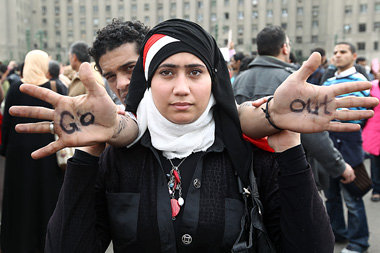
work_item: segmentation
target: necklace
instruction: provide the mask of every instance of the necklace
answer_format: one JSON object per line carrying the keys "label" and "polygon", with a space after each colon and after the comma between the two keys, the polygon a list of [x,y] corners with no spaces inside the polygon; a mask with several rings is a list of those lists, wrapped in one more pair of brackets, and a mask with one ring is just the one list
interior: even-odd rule
{"label": "necklace", "polygon": [[[184,204],[184,200],[182,197],[182,193],[181,178],[179,168],[183,162],[184,162],[187,157],[186,157],[182,159],[180,163],[176,166],[175,167],[171,160],[172,159],[168,159],[172,167],[171,172],[170,170],[170,175],[168,183],[168,190],[169,190],[172,213],[172,219],[175,220],[180,210],[181,206],[185,205]],[[178,199],[175,198],[175,193],[177,189],[178,191]]]}

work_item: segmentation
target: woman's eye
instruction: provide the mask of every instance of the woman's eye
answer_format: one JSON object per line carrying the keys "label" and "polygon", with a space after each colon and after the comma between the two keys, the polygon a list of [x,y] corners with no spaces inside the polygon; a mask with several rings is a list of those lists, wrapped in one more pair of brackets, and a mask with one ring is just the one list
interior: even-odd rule
{"label": "woman's eye", "polygon": [[164,76],[170,76],[174,74],[170,71],[168,70],[167,70],[163,70],[159,73]]}
{"label": "woman's eye", "polygon": [[192,70],[190,73],[191,76],[198,76],[203,72],[200,70]]}

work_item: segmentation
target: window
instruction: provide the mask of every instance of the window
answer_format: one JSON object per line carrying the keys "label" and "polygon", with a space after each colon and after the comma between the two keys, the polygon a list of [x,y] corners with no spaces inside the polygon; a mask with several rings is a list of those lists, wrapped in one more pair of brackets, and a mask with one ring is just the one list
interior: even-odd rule
{"label": "window", "polygon": [[319,6],[313,6],[312,9],[312,14],[314,17],[319,15]]}
{"label": "window", "polygon": [[227,13],[224,13],[224,16],[227,21],[229,18],[229,13],[225,12]]}
{"label": "window", "polygon": [[147,24],[150,22],[150,17],[149,16],[145,16],[144,19],[144,23]]}
{"label": "window", "polygon": [[302,42],[302,37],[300,36],[296,36],[296,43],[301,44]]}
{"label": "window", "polygon": [[243,11],[239,11],[238,14],[238,19],[240,20],[244,19],[244,12]]}
{"label": "window", "polygon": [[211,3],[211,7],[214,8],[216,7],[216,0],[212,0]]}
{"label": "window", "polygon": [[99,12],[99,8],[98,5],[94,5],[93,8],[93,13],[96,14]]}
{"label": "window", "polygon": [[42,15],[46,15],[47,10],[46,6],[42,6]]}
{"label": "window", "polygon": [[131,9],[132,12],[137,12],[137,5],[136,4],[132,4]]}
{"label": "window", "polygon": [[149,3],[145,3],[144,5],[144,9],[145,11],[149,11]]}
{"label": "window", "polygon": [[238,25],[238,35],[241,36],[243,35],[244,31],[244,27],[240,25],[239,27]]}
{"label": "window", "polygon": [[258,31],[258,27],[257,24],[252,24],[252,27],[251,25],[252,32],[257,32]]}
{"label": "window", "polygon": [[297,7],[297,15],[298,15],[302,16],[303,14],[303,7]]}
{"label": "window", "polygon": [[300,30],[303,28],[303,24],[302,21],[297,21],[296,23],[296,27],[299,31]]}
{"label": "window", "polygon": [[98,18],[94,18],[93,20],[93,24],[94,26],[98,26],[99,24],[99,19]]}
{"label": "window", "polygon": [[296,50],[295,53],[297,59],[302,59],[303,58],[303,54],[302,50]]}
{"label": "window", "polygon": [[376,3],[375,4],[375,8],[374,8],[376,13],[379,13],[380,11],[380,2]]}
{"label": "window", "polygon": [[[164,20],[163,16],[158,16],[158,22],[162,22]],[[188,14],[187,17],[189,18]],[[185,18],[186,20],[186,15]]]}
{"label": "window", "polygon": [[224,0],[224,6],[229,6],[229,0]]}
{"label": "window", "polygon": [[243,39],[239,38],[237,41],[238,45],[243,45]]}
{"label": "window", "polygon": [[311,42],[313,43],[317,43],[318,41],[318,36],[317,35],[313,35],[311,38]]}
{"label": "window", "polygon": [[360,13],[362,14],[366,14],[367,12],[367,8],[368,10],[367,4],[360,4],[360,8],[358,9],[360,9]]}
{"label": "window", "polygon": [[185,16],[184,14],[184,19],[190,21],[190,16],[186,14]]}
{"label": "window", "polygon": [[55,14],[58,15],[59,15],[60,11],[60,7],[59,6],[55,6]]}
{"label": "window", "polygon": [[312,27],[314,28],[318,28],[319,24],[319,21],[317,20],[313,20],[312,23]]}
{"label": "window", "polygon": [[86,38],[86,31],[85,30],[81,30],[81,37],[80,35],[81,39],[85,40],[84,39]]}
{"label": "window", "polygon": [[55,32],[56,36],[60,36],[61,34],[60,30],[56,30]]}
{"label": "window", "polygon": [[110,5],[106,5],[106,9],[105,7],[106,12],[108,12],[108,14],[111,10],[111,6]]}
{"label": "window", "polygon": [[67,6],[67,13],[68,15],[72,15],[73,11],[73,10],[72,6]]}
{"label": "window", "polygon": [[55,26],[57,29],[60,25],[60,20],[59,19],[55,19]]}
{"label": "window", "polygon": [[271,10],[267,10],[267,16],[268,18],[272,18],[273,16],[273,11]]}
{"label": "window", "polygon": [[244,0],[239,0],[238,3],[240,5],[244,5]]}
{"label": "window", "polygon": [[287,4],[287,0],[282,0],[282,4],[285,5]]}
{"label": "window", "polygon": [[123,13],[124,11],[124,5],[118,5],[118,9],[119,13]]}
{"label": "window", "polygon": [[216,13],[212,13],[210,18],[211,20],[212,21],[216,21],[217,19]]}
{"label": "window", "polygon": [[202,1],[198,1],[198,8],[203,8],[203,2]]}
{"label": "window", "polygon": [[287,28],[287,23],[281,23],[281,25],[282,29],[286,30]]}
{"label": "window", "polygon": [[379,45],[378,41],[375,41],[374,44],[373,49],[377,51],[379,49]]}
{"label": "window", "polygon": [[374,22],[373,26],[373,30],[376,31],[380,31],[380,22]]}
{"label": "window", "polygon": [[86,13],[86,9],[85,6],[80,6],[80,12],[81,14],[85,14]]}
{"label": "window", "polygon": [[174,2],[172,2],[170,6],[170,10],[173,11],[177,10],[176,9],[176,3]]}
{"label": "window", "polygon": [[365,23],[361,23],[360,25],[359,23],[359,30],[358,28],[359,32],[365,32],[366,30],[366,24]]}
{"label": "window", "polygon": [[365,42],[358,42],[357,45],[358,50],[365,50]]}
{"label": "window", "polygon": [[224,27],[223,25],[223,33],[225,34],[229,32],[229,26],[225,25]]}
{"label": "window", "polygon": [[197,22],[202,22],[203,20],[203,14],[201,13],[199,13],[197,17]]}
{"label": "window", "polygon": [[352,6],[348,5],[350,6],[345,6],[345,10],[343,11],[345,11],[345,15],[351,15],[352,13]]}
{"label": "window", "polygon": [[350,24],[345,24],[343,27],[343,32],[346,34],[350,34],[352,30],[352,28]]}
{"label": "window", "polygon": [[44,18],[43,17],[42,22],[45,26],[47,24],[47,20],[48,19]]}
{"label": "window", "polygon": [[252,18],[257,19],[258,19],[258,11],[252,11]]}
{"label": "window", "polygon": [[106,24],[110,24],[112,20],[111,17],[107,17],[106,20]]}
{"label": "window", "polygon": [[253,6],[257,6],[258,2],[258,0],[252,0],[252,4]]}
{"label": "window", "polygon": [[257,42],[257,38],[252,38],[251,42],[252,44],[256,44]]}
{"label": "window", "polygon": [[67,22],[68,24],[68,26],[73,26],[73,19],[72,18],[68,18]]}
{"label": "window", "polygon": [[288,12],[287,9],[282,9],[282,17],[287,17],[288,16]]}
{"label": "window", "polygon": [[[164,9],[163,8],[163,4],[162,3],[158,3],[157,5],[157,9],[160,10]],[[186,5],[190,3],[186,2],[184,4],[186,10]]]}
{"label": "window", "polygon": [[80,20],[80,24],[81,26],[85,26],[86,25],[86,21],[85,18],[82,17]]}

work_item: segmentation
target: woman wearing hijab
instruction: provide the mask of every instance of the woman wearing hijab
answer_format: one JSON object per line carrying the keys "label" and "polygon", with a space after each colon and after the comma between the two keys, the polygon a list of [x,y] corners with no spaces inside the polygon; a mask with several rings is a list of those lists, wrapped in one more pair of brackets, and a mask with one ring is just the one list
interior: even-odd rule
{"label": "woman wearing hijab", "polygon": [[[8,110],[12,105],[35,106],[52,108],[50,104],[20,92],[19,88],[22,83],[27,83],[47,89],[51,88],[50,83],[46,76],[48,69],[49,58],[47,53],[39,50],[33,50],[26,55],[22,81],[10,87],[6,98],[2,131],[2,140],[1,153],[6,157],[5,164],[4,191],[2,208],[1,231],[1,252],[43,252],[47,223],[55,207],[61,185],[63,181],[63,171],[58,167],[55,155],[51,155],[40,160],[35,160],[30,157],[30,153],[37,148],[54,141],[54,135],[48,134],[29,135],[15,132],[15,125],[21,123],[33,123],[41,121],[27,118],[14,117],[9,114]],[[57,91],[63,95],[63,88],[57,85]]]}
{"label": "woman wearing hijab", "polygon": [[[292,117],[293,124],[280,122],[287,116],[275,105],[283,103],[289,105],[288,97],[277,93],[272,100],[256,110],[249,104],[241,116],[256,115],[258,120],[250,124],[249,133],[257,127],[256,135],[279,133],[270,137],[269,142],[277,153],[271,153],[260,149],[243,140],[239,118],[232,91],[227,68],[213,38],[195,23],[178,19],[165,21],[153,28],[147,35],[134,70],[127,100],[127,110],[137,114],[139,133],[137,140],[131,147],[108,147],[99,159],[104,147],[100,144],[78,150],[68,164],[65,180],[55,211],[49,223],[46,246],[46,252],[104,252],[112,239],[115,252],[230,252],[240,231],[240,221],[245,207],[238,186],[238,178],[247,186],[249,171],[253,168],[257,178],[257,185],[264,208],[263,217],[269,236],[278,252],[332,252],[334,244],[332,233],[324,207],[313,182],[311,170],[307,163],[297,134],[286,131],[279,132],[275,127],[302,128],[298,122],[302,121],[307,131],[325,130],[328,126],[308,122],[309,117]],[[77,118],[69,122],[63,119],[62,114],[70,110],[68,105],[75,102],[72,98],[64,98],[50,92],[40,93],[38,89],[25,85],[23,91],[38,97],[44,97],[56,107],[55,111],[12,108],[12,115],[27,115],[54,121],[54,129],[61,136],[59,141],[33,154],[36,158],[66,145],[73,145],[69,138],[76,135],[87,134],[87,130],[111,121],[116,109],[111,113],[97,112],[112,104],[108,100],[101,106],[96,106],[93,97],[100,99],[105,92],[96,86],[94,79],[89,76],[89,65],[82,65],[81,72],[90,91],[86,107],[75,107]],[[309,63],[308,68],[302,68],[287,85],[296,85],[305,80],[313,70]],[[51,123],[45,122],[40,128],[20,125],[17,130],[25,132],[47,132]],[[317,93],[320,89],[291,95],[301,100]],[[334,100],[325,102],[325,110],[335,110],[339,103]],[[329,121],[336,115],[332,112],[319,118]],[[331,88],[323,90],[331,97],[335,97]],[[119,125],[113,135],[123,131],[123,124]],[[365,89],[368,85],[360,84],[355,89]],[[273,118],[269,120],[270,112],[274,112]],[[109,118],[101,122],[105,114]],[[97,144],[96,140],[88,144]]]}

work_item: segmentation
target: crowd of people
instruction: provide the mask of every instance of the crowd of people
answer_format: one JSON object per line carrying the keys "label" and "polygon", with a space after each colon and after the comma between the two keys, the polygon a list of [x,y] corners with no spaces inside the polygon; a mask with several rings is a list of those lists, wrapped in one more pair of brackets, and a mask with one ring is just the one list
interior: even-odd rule
{"label": "crowd of people", "polygon": [[[1,69],[3,112],[1,154],[6,157],[0,241],[1,252],[105,252],[112,240],[114,252],[261,252],[333,252],[335,242],[348,242],[342,253],[365,252],[369,247],[369,232],[363,199],[350,193],[344,186],[356,181],[355,171],[364,166],[365,152],[370,156],[373,187],[371,201],[380,201],[380,144],[379,79],[380,75],[379,64],[373,61],[371,72],[355,62],[358,58],[354,46],[347,42],[336,43],[331,61],[326,61],[326,52],[320,48],[315,49],[304,63],[297,65],[292,62],[290,41],[284,30],[276,26],[265,27],[257,36],[257,56],[236,52],[226,61],[212,36],[201,27],[193,22],[177,19],[167,20],[150,29],[139,21],[115,21],[100,30],[91,46],[83,42],[75,42],[69,49],[70,66],[63,67],[39,49],[27,53],[24,63],[18,67],[13,61]],[[55,153],[65,147],[76,147],[75,154],[68,160],[66,171],[58,166]],[[342,201],[348,206],[348,221],[344,220]],[[248,204],[247,195],[252,196],[253,202]]]}

